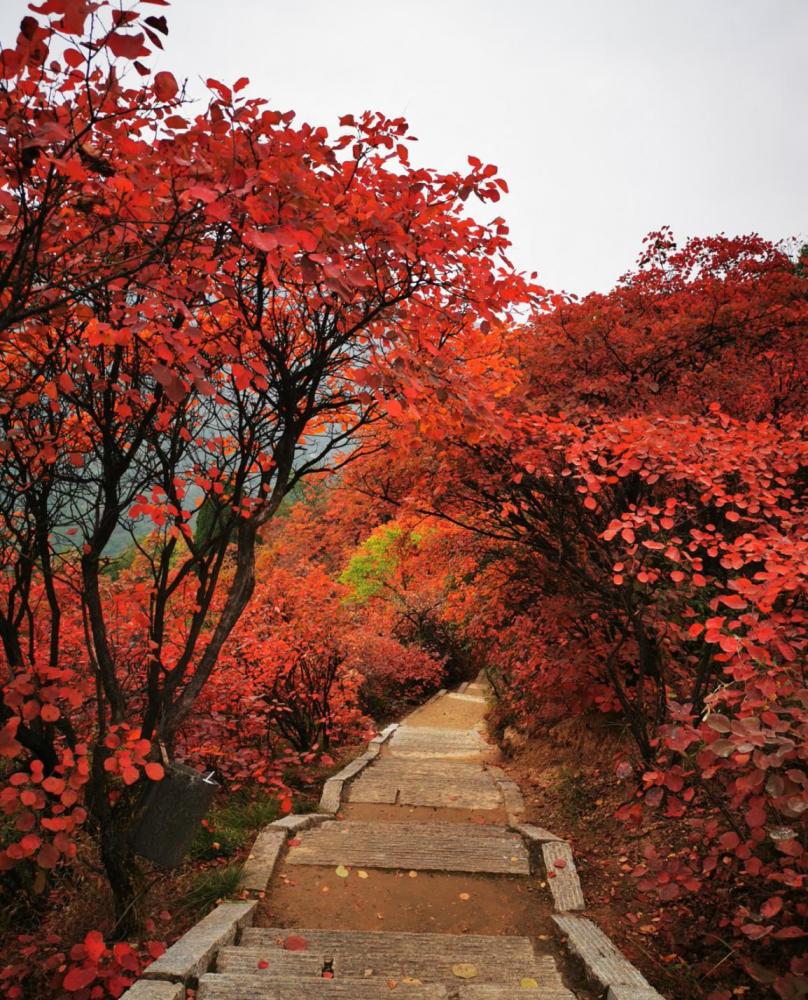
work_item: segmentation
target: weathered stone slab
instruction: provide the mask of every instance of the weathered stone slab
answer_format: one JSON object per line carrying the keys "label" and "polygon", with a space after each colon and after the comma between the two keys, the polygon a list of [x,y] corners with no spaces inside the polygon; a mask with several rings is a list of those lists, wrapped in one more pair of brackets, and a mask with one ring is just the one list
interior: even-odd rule
{"label": "weathered stone slab", "polygon": [[454,730],[428,727],[402,726],[396,732],[390,741],[389,750],[391,756],[436,759],[459,758],[474,758],[491,751],[491,747],[476,730]]}
{"label": "weathered stone slab", "polygon": [[630,986],[616,986],[610,988],[607,994],[607,1000],[664,1000],[663,996],[651,987],[646,988]]}
{"label": "weathered stone slab", "polygon": [[319,804],[319,808],[322,813],[329,813],[333,814],[339,811],[341,801],[344,782],[338,778],[332,777],[327,780],[323,787]]}
{"label": "weathered stone slab", "polygon": [[390,740],[393,735],[399,728],[399,723],[394,723],[389,725],[370,741],[370,745],[380,746]]}
{"label": "weathered stone slab", "polygon": [[333,997],[342,1000],[391,1000],[392,995],[401,1000],[448,1000],[450,995],[446,987],[438,984],[416,986],[398,983],[393,994],[386,981],[377,981],[372,979],[330,980],[321,978],[301,979],[275,979],[259,973],[254,975],[232,974],[210,974],[201,978],[196,1000],[277,1000],[325,1000]]}
{"label": "weathered stone slab", "polygon": [[150,981],[144,980],[138,980],[120,998],[120,1000],[185,1000],[185,984],[154,980]]}
{"label": "weathered stone slab", "polygon": [[641,974],[619,951],[607,936],[591,921],[583,917],[568,915],[554,915],[553,920],[566,937],[571,951],[582,961],[588,977],[603,990],[619,986],[629,986],[649,989],[650,985]]}
{"label": "weathered stone slab", "polygon": [[523,988],[511,986],[481,985],[461,987],[457,992],[451,995],[459,1000],[576,1000],[575,995],[564,987],[560,980],[558,984],[546,984],[537,979],[538,987],[527,987]]}
{"label": "weathered stone slab", "polygon": [[498,786],[510,822],[512,823],[517,821],[523,817],[525,809],[524,799],[518,785],[514,781],[498,782]]}
{"label": "weathered stone slab", "polygon": [[320,977],[322,971],[323,957],[320,953],[311,950],[303,951],[288,951],[275,946],[259,948],[239,947],[220,948],[216,963],[216,971],[220,973],[260,974],[277,977]]}
{"label": "weathered stone slab", "polygon": [[352,761],[333,776],[333,778],[345,782],[349,781],[359,774],[370,764],[371,764],[377,755],[368,752]]}
{"label": "weathered stone slab", "polygon": [[331,814],[310,813],[306,814],[290,814],[269,824],[270,827],[283,829],[290,833],[295,833],[313,827],[333,818]]}
{"label": "weathered stone slab", "polygon": [[211,965],[219,948],[233,943],[239,930],[249,922],[258,904],[257,900],[222,903],[189,930],[157,960],[145,969],[141,978],[183,982],[192,985]]}
{"label": "weathered stone slab", "polygon": [[288,864],[307,865],[344,865],[371,868],[453,871],[526,875],[530,874],[529,858],[522,838],[500,827],[467,827],[460,824],[329,822],[305,834],[301,844],[290,849],[287,858]]}
{"label": "weathered stone slab", "polygon": [[242,873],[240,882],[241,888],[251,891],[264,892],[274,872],[285,845],[287,837],[287,830],[269,825],[259,832],[245,863]]}
{"label": "weathered stone slab", "polygon": [[558,841],[563,839],[543,828],[532,824],[518,824],[511,827],[517,832],[521,834],[526,840],[540,844],[547,842]]}
{"label": "weathered stone slab", "polygon": [[569,844],[563,841],[551,841],[542,844],[542,852],[548,875],[548,883],[553,897],[556,911],[580,910],[585,908],[584,898],[572,851]]}
{"label": "weathered stone slab", "polygon": [[499,808],[503,803],[503,797],[493,778],[481,765],[462,762],[402,759],[385,756],[361,774],[352,785],[348,794],[348,801],[364,803],[398,803],[406,805],[487,810]]}
{"label": "weathered stone slab", "polygon": [[[293,933],[305,938],[310,953],[333,957],[336,980],[344,978],[362,978],[368,970],[381,979],[419,978],[424,982],[446,982],[461,985],[452,972],[452,965],[471,963],[477,969],[477,982],[516,985],[525,977],[550,979],[556,972],[551,956],[543,956],[537,962],[530,939],[516,936],[450,935],[403,932],[371,932],[295,929]],[[279,948],[289,933],[289,929],[252,927],[246,931],[240,948],[227,950],[229,955],[244,951],[249,955],[243,962],[246,967],[261,954],[267,954],[273,946]]]}

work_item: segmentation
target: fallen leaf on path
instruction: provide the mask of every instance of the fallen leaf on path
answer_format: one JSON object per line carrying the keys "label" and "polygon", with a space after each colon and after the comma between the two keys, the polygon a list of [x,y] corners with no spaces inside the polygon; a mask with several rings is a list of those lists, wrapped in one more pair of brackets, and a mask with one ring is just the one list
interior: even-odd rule
{"label": "fallen leaf on path", "polygon": [[530,977],[526,977],[520,980],[520,988],[525,989],[538,989],[538,983],[536,979]]}
{"label": "fallen leaf on path", "polygon": [[418,872],[414,870],[409,870],[408,874],[410,878],[416,878],[418,874]]}
{"label": "fallen leaf on path", "polygon": [[459,894],[459,899],[464,901],[468,901],[471,898],[469,893],[464,892]]}
{"label": "fallen leaf on path", "polygon": [[366,871],[360,870],[356,873],[360,879],[368,879],[369,877],[368,873]]}
{"label": "fallen leaf on path", "polygon": [[460,963],[453,965],[451,971],[455,977],[463,979],[471,979],[477,977],[477,970],[476,966],[470,963]]}
{"label": "fallen leaf on path", "polygon": [[308,946],[307,940],[301,936],[297,935],[290,935],[286,937],[283,947],[286,951],[303,951],[307,950]]}
{"label": "fallen leaf on path", "polygon": [[337,866],[335,871],[337,876],[341,878],[348,878],[349,874],[349,870],[343,865]]}

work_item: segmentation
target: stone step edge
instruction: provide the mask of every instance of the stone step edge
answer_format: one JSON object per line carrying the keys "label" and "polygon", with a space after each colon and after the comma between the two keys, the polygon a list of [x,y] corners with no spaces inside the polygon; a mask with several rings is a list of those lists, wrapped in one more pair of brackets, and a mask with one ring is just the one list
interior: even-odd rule
{"label": "stone step edge", "polygon": [[[321,978],[322,956],[315,951],[303,952],[289,952],[279,948],[241,945],[221,949],[214,973],[220,975],[261,975],[267,982],[271,979],[296,978],[303,980]],[[330,952],[334,960],[335,980],[362,979],[382,982],[407,976],[422,979],[425,985],[444,982],[457,986],[446,957],[429,956],[429,969],[424,968],[423,961],[410,955],[401,957],[385,956],[386,965],[378,968],[372,966],[362,973],[361,966],[379,962],[379,957],[370,957],[364,962],[360,953],[346,954],[342,948]],[[556,966],[537,962],[534,954],[533,959],[516,957],[503,967],[490,957],[482,960],[471,955],[456,959],[452,965],[475,964],[477,971],[475,978],[477,985],[514,986],[513,979],[534,978],[540,988],[564,988],[561,974]],[[518,962],[523,963],[518,974],[514,972],[514,965]],[[268,968],[262,969],[259,963],[263,961]]]}
{"label": "stone step edge", "polygon": [[333,815],[322,813],[311,813],[307,814],[290,814],[269,824],[259,832],[250,850],[242,870],[239,886],[241,891],[261,895],[267,891],[269,883],[288,845],[288,836],[318,826],[327,820],[333,819]]}
{"label": "stone step edge", "polygon": [[[193,987],[200,977],[212,967],[220,948],[236,943],[242,928],[252,921],[258,904],[257,900],[223,902],[194,925],[141,974],[141,980],[156,980],[178,983]],[[143,997],[143,987],[139,993]]]}
{"label": "stone step edge", "polygon": [[641,973],[622,953],[600,927],[588,918],[571,914],[562,914],[551,917],[566,940],[568,949],[583,965],[587,979],[599,989],[607,991],[607,1000],[666,1000],[647,981]]}
{"label": "stone step edge", "polygon": [[384,729],[370,741],[364,754],[352,761],[331,777],[324,784],[318,808],[321,813],[336,814],[339,810],[342,800],[344,789],[368,766],[379,756],[383,744],[388,741],[399,727],[399,723],[393,723]]}
{"label": "stone step edge", "polygon": [[[307,987],[306,993],[311,996],[311,989],[325,997],[332,995],[349,1000],[357,985],[367,998],[369,986],[374,997],[399,997],[403,1000],[452,1000],[448,989],[441,984],[409,984],[397,983],[393,994],[388,983],[372,983],[366,979],[339,979],[329,980],[318,977],[307,979],[296,977],[269,978],[265,974],[211,973],[200,978],[197,1000],[206,1000],[210,997],[226,997],[230,1000],[243,1000],[248,997],[252,1000],[257,1000],[261,997],[291,997],[298,995],[301,985]],[[346,987],[351,989],[351,994],[345,992]],[[533,997],[542,997],[534,991]]]}

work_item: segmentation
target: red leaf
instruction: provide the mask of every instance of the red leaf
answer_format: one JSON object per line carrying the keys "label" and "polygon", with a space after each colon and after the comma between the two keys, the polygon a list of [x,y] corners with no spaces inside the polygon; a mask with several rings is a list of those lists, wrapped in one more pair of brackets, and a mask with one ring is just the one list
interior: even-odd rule
{"label": "red leaf", "polygon": [[132,34],[124,34],[113,30],[106,38],[105,44],[115,56],[127,59],[135,59],[149,54],[150,50],[143,45],[144,33]]}
{"label": "red leaf", "polygon": [[308,949],[308,943],[306,939],[298,935],[290,935],[284,940],[283,948],[288,951],[304,951]]}
{"label": "red leaf", "polygon": [[179,87],[173,74],[167,71],[161,71],[156,74],[154,78],[153,88],[156,98],[162,102],[168,102],[173,100],[177,95],[179,91]]}
{"label": "red leaf", "polygon": [[70,969],[63,980],[63,988],[69,992],[76,992],[85,988],[95,981],[97,972],[96,968],[94,967],[75,967]]}
{"label": "red leaf", "polygon": [[85,936],[84,943],[85,950],[87,957],[96,965],[106,950],[105,942],[101,933],[97,930],[92,930]]}

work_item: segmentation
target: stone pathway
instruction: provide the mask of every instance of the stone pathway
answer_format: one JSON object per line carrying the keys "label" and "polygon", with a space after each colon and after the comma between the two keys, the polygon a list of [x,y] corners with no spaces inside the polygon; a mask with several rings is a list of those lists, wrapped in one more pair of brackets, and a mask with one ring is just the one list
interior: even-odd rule
{"label": "stone pathway", "polygon": [[[487,901],[499,891],[505,908],[515,879],[529,879],[532,865],[524,837],[506,825],[520,820],[521,795],[494,764],[492,748],[481,735],[487,703],[484,684],[464,685],[460,692],[443,694],[411,715],[388,739],[378,756],[341,789],[340,817],[296,834],[277,879],[280,893],[268,893],[266,919],[275,917],[276,895],[287,894],[297,897],[294,915],[282,910],[279,926],[245,928],[239,945],[220,950],[215,972],[201,976],[196,1000],[234,1000],[251,997],[289,1000],[331,996],[370,1000],[392,996],[417,1000],[575,1000],[575,994],[565,986],[553,955],[538,953],[528,936],[361,929],[362,915],[379,908],[378,916],[407,926],[412,894],[433,895],[437,905],[427,919],[451,926],[452,916],[441,921],[442,897],[468,900],[466,924],[471,922],[479,884],[466,875],[486,876]],[[345,908],[337,914],[321,912],[323,893],[337,894],[345,886]],[[354,913],[348,879],[361,895],[361,914]],[[290,937],[305,940],[305,951],[288,951]],[[388,886],[402,907],[390,914]],[[331,916],[334,927],[319,926]],[[429,880],[431,872],[446,874]],[[334,978],[323,978],[324,967]]]}
{"label": "stone pathway", "polygon": [[[547,830],[523,821],[524,803],[518,786],[497,766],[497,752],[483,737],[488,688],[478,681],[439,695],[373,740],[365,753],[325,783],[318,815],[289,816],[266,827],[257,838],[241,876],[242,894],[253,898],[221,903],[152,964],[122,1000],[185,1000],[185,987],[196,988],[195,1000],[390,1000],[663,1000],[595,924],[580,913],[586,906],[570,845]],[[560,936],[580,964],[561,960]]]}

